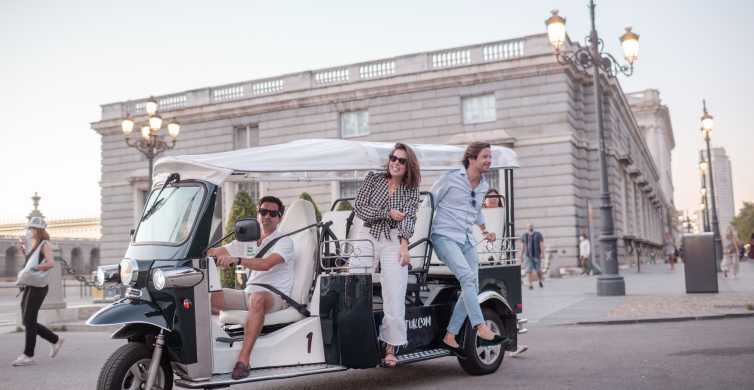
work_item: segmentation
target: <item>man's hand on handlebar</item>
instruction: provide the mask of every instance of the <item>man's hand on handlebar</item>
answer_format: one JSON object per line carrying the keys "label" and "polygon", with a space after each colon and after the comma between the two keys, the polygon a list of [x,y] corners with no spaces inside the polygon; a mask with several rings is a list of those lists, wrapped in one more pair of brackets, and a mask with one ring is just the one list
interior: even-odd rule
{"label": "man's hand on handlebar", "polygon": [[239,257],[230,256],[224,255],[216,257],[216,264],[219,266],[227,267],[236,266],[238,263]]}

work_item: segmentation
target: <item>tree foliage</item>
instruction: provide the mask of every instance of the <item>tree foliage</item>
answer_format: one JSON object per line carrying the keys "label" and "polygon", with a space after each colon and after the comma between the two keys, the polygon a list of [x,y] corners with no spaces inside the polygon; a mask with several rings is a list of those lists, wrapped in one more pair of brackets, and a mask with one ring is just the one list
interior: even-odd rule
{"label": "tree foliage", "polygon": [[353,210],[353,207],[349,201],[341,201],[342,202],[339,202],[337,208],[336,206],[336,211],[348,211]]}
{"label": "tree foliage", "polygon": [[[256,206],[248,192],[240,191],[236,194],[230,214],[227,219],[225,230],[225,236],[233,231],[234,231],[235,223],[239,220],[245,218],[254,218],[256,215]],[[234,288],[235,284],[235,269],[232,267],[228,267],[221,270],[221,278],[222,286],[226,288]],[[222,243],[226,244],[235,239],[231,236]]]}
{"label": "tree foliage", "polygon": [[743,207],[739,212],[737,216],[732,220],[731,224],[734,226],[738,233],[738,238],[742,241],[747,242],[751,239],[751,234],[754,233],[754,202],[744,202]]}
{"label": "tree foliage", "polygon": [[310,194],[306,192],[304,192],[300,194],[299,198],[311,202],[314,208],[317,222],[319,222],[322,220],[322,216],[319,209],[317,205],[313,200]]}

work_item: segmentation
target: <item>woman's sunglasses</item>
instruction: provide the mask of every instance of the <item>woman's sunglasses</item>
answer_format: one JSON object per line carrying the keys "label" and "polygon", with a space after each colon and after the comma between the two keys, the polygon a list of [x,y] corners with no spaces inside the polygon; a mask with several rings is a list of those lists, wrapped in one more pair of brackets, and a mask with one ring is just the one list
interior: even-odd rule
{"label": "woman's sunglasses", "polygon": [[389,157],[389,161],[392,162],[396,162],[397,160],[400,164],[405,166],[407,163],[408,159],[404,158],[400,158],[396,156],[391,154]]}
{"label": "woman's sunglasses", "polygon": [[264,217],[268,215],[272,217],[279,217],[281,216],[281,212],[277,210],[272,210],[261,208],[258,210],[258,214]]}

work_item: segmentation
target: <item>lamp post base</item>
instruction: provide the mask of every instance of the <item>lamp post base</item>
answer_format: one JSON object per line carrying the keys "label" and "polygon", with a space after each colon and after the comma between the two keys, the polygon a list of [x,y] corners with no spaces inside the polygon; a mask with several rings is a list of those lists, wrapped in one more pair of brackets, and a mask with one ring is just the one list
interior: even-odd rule
{"label": "lamp post base", "polygon": [[600,275],[597,279],[597,296],[625,296],[625,282],[623,277],[619,275]]}

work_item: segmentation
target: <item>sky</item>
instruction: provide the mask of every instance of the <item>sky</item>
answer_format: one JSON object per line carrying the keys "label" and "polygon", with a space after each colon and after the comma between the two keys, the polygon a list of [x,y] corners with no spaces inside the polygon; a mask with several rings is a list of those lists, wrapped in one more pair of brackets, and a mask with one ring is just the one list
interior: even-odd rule
{"label": "sky", "polygon": [[[587,0],[407,1],[214,1],[67,1],[1,0],[0,11],[0,222],[21,221],[31,209],[31,195],[37,191],[42,197],[40,208],[48,218],[70,218],[100,215],[100,137],[89,126],[99,119],[101,104],[362,61],[542,33],[550,10],[557,8],[567,20],[567,30],[572,39],[581,40],[589,31]],[[698,126],[703,97],[716,122],[711,145],[725,147],[732,163],[736,212],[744,201],[754,201],[754,141],[753,76],[754,52],[752,48],[754,1],[720,0],[714,3],[692,0],[604,0],[597,4],[597,28],[609,51],[622,59],[618,38],[628,24],[640,35],[640,57],[633,77],[620,79],[625,92],[654,88],[659,90],[664,104],[669,106],[676,144],[672,157],[676,207],[682,210],[699,208],[698,150],[704,145]]]}

